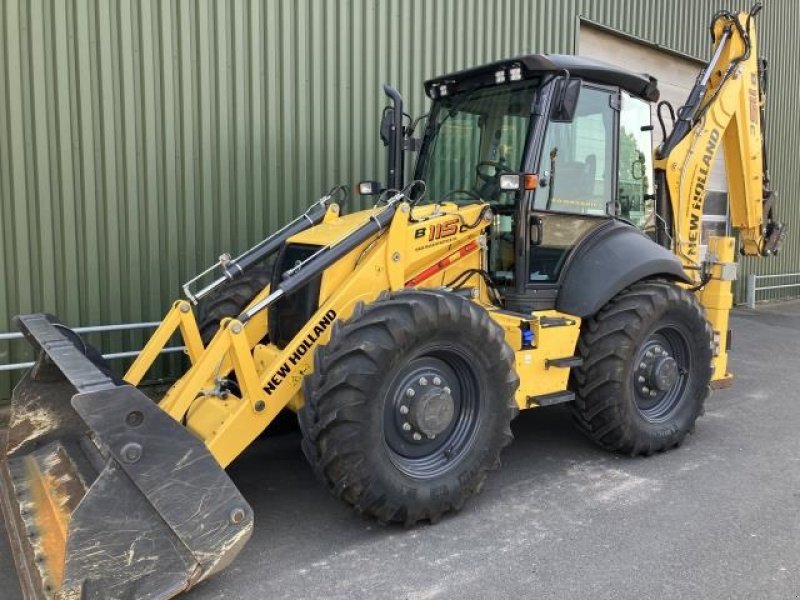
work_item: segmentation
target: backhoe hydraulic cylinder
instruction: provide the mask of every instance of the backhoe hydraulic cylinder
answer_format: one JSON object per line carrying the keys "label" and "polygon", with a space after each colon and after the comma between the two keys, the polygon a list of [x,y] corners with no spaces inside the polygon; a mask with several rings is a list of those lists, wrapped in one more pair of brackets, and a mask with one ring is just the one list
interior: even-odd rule
{"label": "backhoe hydraulic cylinder", "polygon": [[693,126],[708,88],[710,78],[730,37],[730,31],[726,30],[723,34],[711,60],[699,76],[690,93],[686,103],[678,111],[678,119],[675,123],[672,131],[658,152],[660,157],[667,156],[691,130]]}

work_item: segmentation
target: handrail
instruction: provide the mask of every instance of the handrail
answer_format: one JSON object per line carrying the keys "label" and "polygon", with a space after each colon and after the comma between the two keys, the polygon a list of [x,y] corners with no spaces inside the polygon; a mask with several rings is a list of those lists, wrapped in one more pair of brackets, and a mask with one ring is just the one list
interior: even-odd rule
{"label": "handrail", "polygon": [[[143,322],[125,323],[109,325],[101,325],[87,326],[71,328],[75,333],[100,333],[142,329],[154,328],[160,325],[160,321],[153,322]],[[34,365],[33,361],[0,364],[0,372],[19,370],[30,368]],[[141,350],[132,350],[103,354],[103,357],[110,360],[138,356]],[[8,341],[24,338],[23,334],[19,332],[4,332],[0,334],[0,341]],[[172,353],[184,351],[185,346],[173,346],[163,348],[160,353]]]}
{"label": "handrail", "polygon": [[[754,309],[756,304],[756,296],[757,292],[767,290],[794,288],[795,287],[800,288],[800,272],[790,273],[764,275],[758,275],[754,274],[748,275],[747,284],[747,289],[746,304],[749,308]],[[787,278],[792,277],[798,278],[798,281],[792,283],[761,286],[758,285],[759,280],[768,279]]]}

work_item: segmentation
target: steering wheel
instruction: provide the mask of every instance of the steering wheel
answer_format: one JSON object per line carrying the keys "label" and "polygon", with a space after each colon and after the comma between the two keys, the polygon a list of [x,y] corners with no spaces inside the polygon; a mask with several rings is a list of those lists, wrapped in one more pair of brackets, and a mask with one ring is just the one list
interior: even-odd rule
{"label": "steering wheel", "polygon": [[[490,183],[496,183],[501,175],[505,173],[513,173],[514,171],[500,161],[482,160],[476,166],[476,175],[485,182]],[[483,172],[482,167],[491,167],[495,169],[495,173],[491,175]]]}

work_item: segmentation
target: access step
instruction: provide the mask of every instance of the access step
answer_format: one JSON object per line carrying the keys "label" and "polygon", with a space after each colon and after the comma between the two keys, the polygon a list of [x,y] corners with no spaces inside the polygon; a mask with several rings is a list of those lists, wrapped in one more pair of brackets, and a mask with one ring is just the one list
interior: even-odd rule
{"label": "access step", "polygon": [[541,407],[553,405],[573,401],[575,398],[575,393],[570,391],[561,391],[559,392],[528,397],[528,405],[529,407],[535,404]]}
{"label": "access step", "polygon": [[563,317],[559,317],[541,316],[539,319],[540,326],[543,328],[561,327],[568,326],[573,326],[576,324],[576,320]]}
{"label": "access step", "polygon": [[569,357],[565,357],[545,360],[545,368],[566,368],[579,367],[583,365],[583,358],[578,356],[571,356]]}

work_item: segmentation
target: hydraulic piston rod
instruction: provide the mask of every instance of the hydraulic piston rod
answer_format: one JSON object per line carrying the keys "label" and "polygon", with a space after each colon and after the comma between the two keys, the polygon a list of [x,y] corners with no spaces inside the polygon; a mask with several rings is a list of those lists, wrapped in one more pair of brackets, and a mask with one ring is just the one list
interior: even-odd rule
{"label": "hydraulic piston rod", "polygon": [[[290,237],[322,222],[329,204],[337,192],[345,188],[339,185],[330,191],[311,206],[301,215],[271,235],[232,260],[227,254],[222,256],[219,261],[184,284],[183,289],[187,298],[195,304],[201,299],[226,282],[234,280],[246,272],[256,264],[275,253],[285,242]],[[193,293],[190,289],[191,285],[218,267],[222,267],[222,275],[203,288]]]}
{"label": "hydraulic piston rod", "polygon": [[403,192],[398,192],[391,197],[386,207],[379,213],[373,216],[345,238],[336,244],[324,247],[304,262],[291,270],[276,289],[271,292],[268,296],[248,309],[238,316],[238,321],[245,322],[283,297],[296,291],[317,275],[323,271],[371,237],[381,232],[388,226],[395,214],[399,201],[406,197]]}

